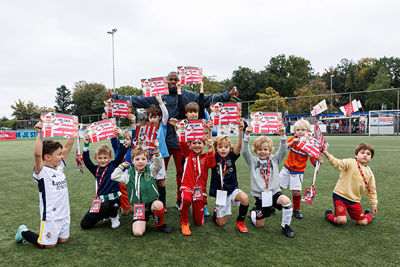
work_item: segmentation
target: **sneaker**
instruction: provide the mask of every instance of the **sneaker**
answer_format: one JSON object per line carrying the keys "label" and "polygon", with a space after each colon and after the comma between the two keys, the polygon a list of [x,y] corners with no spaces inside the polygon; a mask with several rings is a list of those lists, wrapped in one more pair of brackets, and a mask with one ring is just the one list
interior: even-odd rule
{"label": "sneaker", "polygon": [[118,213],[116,217],[110,217],[111,223],[111,227],[114,229],[119,227],[120,225],[119,216]]}
{"label": "sneaker", "polygon": [[247,233],[248,231],[248,230],[245,225],[243,221],[237,221],[236,224],[236,228],[238,228],[241,233]]}
{"label": "sneaker", "polygon": [[250,218],[253,225],[256,226],[256,212],[255,210],[251,210],[250,214]]}
{"label": "sneaker", "polygon": [[180,211],[181,201],[182,200],[177,200],[176,203],[176,207],[178,210],[179,211]]}
{"label": "sneaker", "polygon": [[164,224],[156,228],[160,231],[166,233],[172,233],[173,230],[171,226],[170,228],[167,224]]}
{"label": "sneaker", "polygon": [[190,228],[189,227],[189,223],[184,224],[183,222],[181,225],[182,234],[185,236],[190,236],[191,234]]}
{"label": "sneaker", "polygon": [[204,215],[205,217],[209,217],[210,215],[210,214],[206,208],[206,206],[204,206]]}
{"label": "sneaker", "polygon": [[20,225],[15,236],[15,240],[17,243],[21,243],[23,241],[22,232],[24,232],[28,230],[27,226],[25,225]]}
{"label": "sneaker", "polygon": [[285,225],[285,227],[282,227],[283,232],[285,236],[289,238],[293,238],[294,237],[294,233],[291,229],[289,225]]}
{"label": "sneaker", "polygon": [[296,219],[303,219],[303,213],[302,215],[301,210],[293,210],[293,214]]}
{"label": "sneaker", "polygon": [[333,211],[329,209],[328,208],[325,212],[325,217],[330,214],[333,214]]}
{"label": "sneaker", "polygon": [[366,209],[364,212],[364,215],[369,214],[371,214],[372,215],[372,219],[376,218],[375,217],[374,214],[373,216],[371,210],[370,209]]}

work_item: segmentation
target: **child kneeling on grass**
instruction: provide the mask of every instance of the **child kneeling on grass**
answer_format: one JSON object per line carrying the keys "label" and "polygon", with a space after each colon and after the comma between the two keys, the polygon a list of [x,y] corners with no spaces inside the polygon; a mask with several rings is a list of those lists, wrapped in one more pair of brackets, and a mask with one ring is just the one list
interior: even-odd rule
{"label": "child kneeling on grass", "polygon": [[329,163],[336,169],[341,171],[339,179],[334,189],[332,197],[335,208],[334,215],[332,210],[326,210],[325,217],[331,222],[338,225],[347,223],[346,213],[346,209],[349,214],[351,219],[356,220],[358,225],[366,225],[370,223],[373,217],[370,210],[366,210],[363,212],[360,202],[362,194],[365,190],[370,203],[372,207],[372,212],[375,217],[377,214],[377,205],[378,203],[374,176],[371,170],[367,165],[370,162],[374,155],[374,149],[372,145],[365,143],[360,143],[355,150],[355,159],[350,158],[341,160],[336,158],[324,150],[324,153]]}
{"label": "child kneeling on grass", "polygon": [[[155,141],[155,146],[153,162],[150,166],[148,163],[148,152],[140,148],[133,150],[131,156],[134,167],[130,168],[130,164],[127,162],[122,163],[112,174],[111,179],[118,182],[126,184],[127,191],[130,202],[134,209],[134,217],[132,227],[133,236],[141,236],[145,233],[147,221],[152,213],[154,214],[155,222],[157,229],[165,233],[171,233],[173,229],[164,223],[165,208],[162,202],[158,200],[159,194],[156,183],[155,178],[162,168],[162,160],[158,148],[158,141]],[[139,216],[141,212],[143,216]],[[128,168],[128,171],[124,171]]]}
{"label": "child kneeling on grass", "polygon": [[218,136],[214,141],[214,145],[216,165],[212,170],[212,173],[210,187],[210,196],[217,197],[221,193],[224,197],[224,203],[215,206],[214,213],[215,222],[220,226],[226,225],[226,216],[232,214],[231,209],[231,203],[233,203],[237,206],[239,206],[239,214],[237,218],[236,225],[240,232],[247,234],[248,230],[244,223],[244,220],[248,211],[249,203],[248,195],[238,188],[238,184],[235,161],[239,158],[242,146],[244,123],[243,118],[239,126],[239,135],[237,143],[234,149],[233,149],[231,140],[229,136]]}
{"label": "child kneeling on grass", "polygon": [[68,190],[66,177],[63,170],[66,165],[64,161],[68,156],[72,148],[75,138],[69,138],[66,143],[64,149],[61,143],[51,140],[47,140],[43,141],[41,134],[43,125],[40,121],[34,127],[37,132],[37,136],[34,149],[34,160],[35,160],[33,177],[38,184],[40,204],[41,222],[40,231],[39,235],[31,231],[24,225],[20,226],[14,240],[19,243],[25,240],[41,248],[48,248],[55,247],[57,243],[64,243],[68,241],[70,230],[70,212]]}
{"label": "child kneeling on grass", "polygon": [[256,201],[255,206],[252,210],[250,215],[252,223],[257,227],[264,227],[265,218],[270,216],[272,211],[272,206],[282,211],[282,222],[281,224],[284,235],[290,238],[294,238],[294,234],[290,227],[291,219],[293,210],[291,202],[289,198],[282,194],[279,184],[279,165],[283,160],[287,151],[287,147],[285,129],[282,124],[280,128],[281,136],[281,140],[279,149],[277,153],[273,155],[271,155],[273,148],[273,143],[271,139],[265,136],[261,136],[256,139],[254,143],[254,151],[257,155],[257,157],[251,155],[249,144],[249,136],[252,131],[252,127],[246,127],[245,136],[243,140],[244,145],[243,150],[243,157],[250,168],[251,178],[251,193],[255,198]]}

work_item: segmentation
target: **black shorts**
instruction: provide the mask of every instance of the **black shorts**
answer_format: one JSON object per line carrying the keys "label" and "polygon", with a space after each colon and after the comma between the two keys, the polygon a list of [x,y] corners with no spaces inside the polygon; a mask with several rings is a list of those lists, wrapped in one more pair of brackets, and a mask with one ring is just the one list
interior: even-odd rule
{"label": "black shorts", "polygon": [[137,221],[144,221],[148,222],[151,215],[153,215],[153,212],[151,211],[151,207],[153,203],[155,200],[149,205],[149,207],[148,211],[145,211],[145,219],[141,219],[137,220],[133,219],[133,223]]}
{"label": "black shorts", "polygon": [[[256,201],[255,203],[255,207],[252,209],[256,211],[256,220],[260,220],[271,216],[272,211],[272,207],[262,207],[262,199],[257,197],[255,197]],[[282,192],[280,191],[279,191],[273,195],[272,199],[273,207],[279,210],[282,210],[282,205],[278,205],[277,202],[278,199],[281,194],[282,196]]]}

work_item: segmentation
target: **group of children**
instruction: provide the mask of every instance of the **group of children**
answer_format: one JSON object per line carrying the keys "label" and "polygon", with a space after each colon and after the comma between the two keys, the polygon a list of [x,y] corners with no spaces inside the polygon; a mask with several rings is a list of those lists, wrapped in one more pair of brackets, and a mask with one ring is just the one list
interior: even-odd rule
{"label": "group of children", "polygon": [[[278,151],[273,155],[273,141],[267,136],[260,136],[255,139],[253,150],[257,156],[252,156],[249,140],[252,129],[241,118],[237,143],[234,148],[230,136],[219,136],[211,140],[212,121],[207,121],[208,139],[178,143],[184,158],[182,177],[177,180],[181,231],[184,236],[191,235],[189,220],[190,206],[194,225],[202,225],[205,221],[205,207],[207,203],[207,193],[208,170],[212,168],[209,195],[216,198],[213,214],[213,219],[218,226],[226,225],[226,216],[231,215],[232,203],[240,208],[236,222],[236,226],[241,233],[249,232],[244,223],[249,207],[249,197],[245,192],[239,189],[236,162],[242,152],[250,171],[251,194],[255,199],[255,203],[250,212],[251,223],[256,227],[263,227],[266,219],[277,209],[282,211],[281,227],[285,236],[293,238],[294,234],[290,226],[292,215],[299,219],[303,218],[300,208],[303,174],[309,157],[297,144],[301,136],[310,128],[310,124],[301,118],[294,126],[295,136],[286,141],[284,126],[280,127],[281,137]],[[118,212],[119,208],[122,215],[128,215],[133,208],[132,232],[134,236],[143,236],[149,217],[153,215],[157,229],[165,233],[170,233],[174,230],[164,222],[166,197],[165,184],[166,174],[164,160],[169,155],[165,143],[165,130],[168,120],[168,112],[163,103],[161,97],[156,96],[159,106],[152,106],[147,109],[150,122],[160,123],[160,128],[154,151],[150,152],[141,148],[130,149],[135,129],[135,116],[130,117],[134,128],[130,131],[115,130],[119,137],[112,141],[115,157],[112,161],[111,149],[105,145],[98,146],[95,151],[96,165],[92,163],[89,153],[89,137],[85,137],[83,157],[85,165],[95,178],[96,184],[96,195],[89,210],[84,216],[81,222],[81,229],[93,228],[99,221],[110,219],[112,229],[120,225]],[[33,176],[38,185],[40,202],[41,224],[39,235],[29,230],[24,224],[20,226],[15,237],[16,242],[28,241],[40,247],[53,247],[58,243],[66,242],[69,237],[70,216],[67,183],[63,170],[67,156],[72,148],[74,139],[68,139],[64,147],[58,142],[50,140],[43,141],[41,135],[42,125],[40,121],[34,128],[38,133],[34,150],[35,165]],[[346,209],[352,219],[362,226],[370,223],[373,217],[370,210],[363,211],[360,204],[360,199],[365,189],[372,207],[373,216],[377,214],[377,199],[374,175],[367,165],[374,155],[374,150],[371,145],[363,143],[356,147],[354,159],[338,160],[323,149],[328,162],[341,173],[333,194],[334,212],[327,209],[325,217],[334,224],[346,224]],[[188,119],[198,119],[203,111],[201,103],[192,102],[186,105],[185,114]],[[292,201],[282,193],[281,188],[289,188],[292,192]],[[279,165],[284,159],[288,150],[289,154],[280,173]],[[317,160],[310,157],[311,163],[322,162],[322,158]],[[169,123],[176,125],[177,119],[171,119]],[[178,97],[181,88],[178,84]],[[207,152],[203,151],[207,146]]]}

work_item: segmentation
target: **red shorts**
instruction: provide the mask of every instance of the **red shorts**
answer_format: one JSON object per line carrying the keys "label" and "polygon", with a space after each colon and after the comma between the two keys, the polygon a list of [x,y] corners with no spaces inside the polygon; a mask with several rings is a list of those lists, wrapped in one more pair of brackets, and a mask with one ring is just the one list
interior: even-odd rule
{"label": "red shorts", "polygon": [[121,194],[120,199],[121,205],[120,207],[125,210],[130,210],[130,205],[127,194],[126,185],[122,183],[120,183],[120,190]]}
{"label": "red shorts", "polygon": [[340,216],[346,216],[346,209],[352,221],[353,220],[363,220],[365,217],[360,203],[351,204],[347,204],[340,200],[335,198],[333,198],[333,203],[335,207],[335,217]]}

